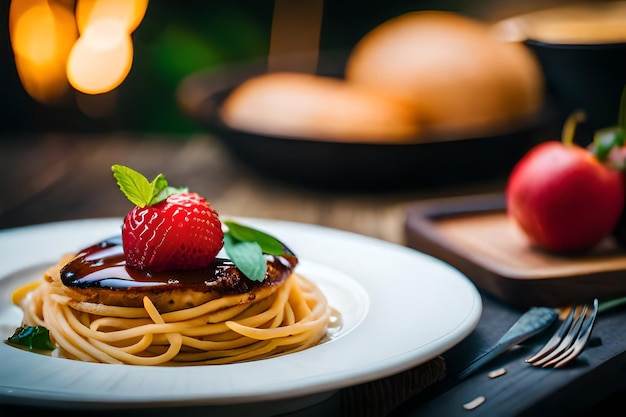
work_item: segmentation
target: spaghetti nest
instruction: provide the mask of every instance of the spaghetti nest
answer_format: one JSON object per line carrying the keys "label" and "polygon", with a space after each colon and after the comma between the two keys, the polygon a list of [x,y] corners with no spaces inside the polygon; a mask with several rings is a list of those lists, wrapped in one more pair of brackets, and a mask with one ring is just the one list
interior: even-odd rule
{"label": "spaghetti nest", "polygon": [[233,363],[261,359],[305,349],[319,343],[326,335],[332,312],[323,293],[314,283],[295,273],[274,289],[256,294],[256,298],[250,302],[246,294],[224,296],[194,307],[160,314],[148,297],[143,297],[143,307],[122,307],[79,301],[72,298],[60,279],[59,271],[64,261],[48,270],[40,284],[18,302],[24,313],[24,325],[39,325],[47,328],[61,356],[84,361],[140,365],[193,365]]}

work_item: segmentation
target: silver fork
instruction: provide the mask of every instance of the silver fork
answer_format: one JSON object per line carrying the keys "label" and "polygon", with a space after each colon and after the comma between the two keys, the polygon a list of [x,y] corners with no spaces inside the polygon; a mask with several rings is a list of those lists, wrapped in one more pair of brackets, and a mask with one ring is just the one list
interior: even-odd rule
{"label": "silver fork", "polygon": [[594,299],[592,305],[586,304],[572,306],[569,313],[562,323],[558,330],[540,351],[525,360],[534,366],[559,368],[564,366],[580,354],[587,344],[591,334],[598,310],[598,300]]}

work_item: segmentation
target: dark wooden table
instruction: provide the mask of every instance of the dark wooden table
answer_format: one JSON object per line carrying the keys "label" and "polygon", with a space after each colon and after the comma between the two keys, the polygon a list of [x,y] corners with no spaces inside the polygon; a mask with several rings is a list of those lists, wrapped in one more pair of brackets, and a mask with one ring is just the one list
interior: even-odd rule
{"label": "dark wooden table", "polygon": [[206,197],[219,212],[227,215],[278,219],[310,223],[356,232],[400,244],[404,242],[404,211],[406,206],[419,199],[476,192],[501,187],[501,180],[496,179],[493,183],[467,185],[465,189],[453,186],[424,191],[405,191],[394,193],[343,193],[335,191],[323,191],[275,182],[251,171],[234,159],[210,135],[186,138],[126,135],[71,136],[50,134],[42,137],[16,137],[0,139],[0,161],[6,174],[0,177],[0,229],[53,221],[100,217],[122,217],[130,208],[130,204],[115,185],[110,168],[115,163],[127,165],[151,178],[160,172],[166,174],[170,184],[188,187]]}
{"label": "dark wooden table", "polygon": [[[122,217],[130,208],[130,204],[120,193],[111,175],[110,166],[115,163],[127,165],[151,177],[162,171],[173,185],[185,185],[205,196],[220,213],[229,215],[279,219],[318,224],[371,236],[399,244],[405,244],[405,219],[407,207],[425,199],[501,191],[504,183],[503,177],[476,184],[384,193],[343,193],[314,190],[271,181],[241,165],[209,136],[186,137],[140,136],[128,134],[82,135],[47,134],[42,136],[17,136],[0,138],[0,162],[4,172],[0,177],[0,229],[57,221],[99,217]],[[403,404],[391,414],[398,416],[564,416],[625,415],[626,407],[620,400],[626,390],[626,355],[625,308],[619,307],[600,315],[591,345],[573,366],[560,370],[531,368],[522,360],[542,342],[541,336],[504,354],[491,364],[461,383],[453,383],[452,376],[497,340],[522,312],[487,294],[483,294],[483,314],[477,329],[460,344],[443,354],[448,376],[445,380],[434,384]],[[294,415],[342,415],[341,399],[338,393],[327,401]],[[0,404],[0,415],[9,416],[46,411],[28,407]],[[479,396],[485,396],[485,403],[472,411],[465,410],[462,405]],[[506,369],[506,375],[492,379],[486,376],[487,372],[500,366]],[[90,412],[91,415],[141,415],[140,410],[127,413]],[[65,410],[65,416],[84,415],[78,410]],[[609,415],[608,408],[618,410]],[[153,410],[144,414],[155,415]],[[373,410],[368,415],[378,415]]]}

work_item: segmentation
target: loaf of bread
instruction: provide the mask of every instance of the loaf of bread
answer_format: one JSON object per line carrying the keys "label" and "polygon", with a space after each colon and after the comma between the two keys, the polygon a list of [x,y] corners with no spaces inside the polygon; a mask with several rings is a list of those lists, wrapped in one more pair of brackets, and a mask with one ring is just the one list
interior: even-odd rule
{"label": "loaf of bread", "polygon": [[400,100],[409,105],[422,123],[428,128],[454,132],[467,137],[473,134],[486,134],[510,128],[517,121],[524,120],[539,110],[544,99],[544,83],[540,65],[532,53],[521,43],[503,41],[495,37],[487,24],[452,12],[436,11],[418,11],[404,14],[381,24],[363,37],[351,53],[346,69],[346,78],[349,83],[367,88],[385,96]]}
{"label": "loaf of bread", "polygon": [[222,120],[230,127],[249,132],[283,137],[368,142],[404,142],[413,140],[419,131],[419,125],[410,109],[396,101],[347,83],[341,79],[294,72],[271,72],[248,79],[234,90],[223,103],[220,114]]}

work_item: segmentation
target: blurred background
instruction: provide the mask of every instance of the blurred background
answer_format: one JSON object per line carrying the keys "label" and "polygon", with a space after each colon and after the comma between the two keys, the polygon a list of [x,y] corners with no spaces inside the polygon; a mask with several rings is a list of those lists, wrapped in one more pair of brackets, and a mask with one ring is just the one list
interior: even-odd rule
{"label": "blurred background", "polygon": [[[348,229],[398,242],[403,240],[404,208],[417,200],[434,197],[502,191],[508,173],[518,159],[537,142],[559,138],[564,119],[573,108],[566,106],[555,112],[550,102],[556,86],[602,118],[602,123],[614,123],[622,85],[626,82],[626,34],[607,45],[533,46],[532,53],[543,53],[544,74],[530,54],[530,46],[513,39],[501,52],[475,23],[491,27],[526,12],[572,4],[564,0],[184,0],[0,0],[0,164],[6,173],[0,179],[0,229],[50,221],[119,215],[129,208],[111,179],[110,167],[114,162],[130,166],[150,178],[163,171],[174,185],[185,185],[210,199],[221,212],[241,216],[281,218]],[[397,72],[388,79],[396,94],[410,93],[409,103],[390,102],[385,91],[363,95],[352,80],[340,80],[329,90],[318,76],[268,107],[262,102],[240,110],[267,127],[284,128],[298,118],[301,136],[275,134],[227,125],[217,112],[231,92],[252,76],[279,69],[341,76],[348,57],[371,31],[412,11],[443,11],[456,16],[442,21],[424,20],[425,32],[416,23],[408,28],[424,41],[419,43],[409,36],[389,37],[377,52],[376,41],[362,68],[373,70],[364,81],[377,83],[379,70]],[[464,121],[453,137],[422,134],[415,117],[437,101],[439,126]],[[467,124],[485,116],[494,118],[494,131],[470,131]],[[397,47],[405,52],[377,60],[376,53],[392,51]],[[273,85],[263,98],[270,100],[283,85]],[[624,32],[626,18],[623,12],[615,27]],[[544,104],[541,86],[546,75],[547,99]],[[429,96],[416,92],[423,87],[430,88]],[[502,109],[510,114],[503,120],[498,120]],[[533,116],[518,123],[517,116]],[[588,92],[600,100],[588,101]],[[587,4],[609,3],[591,0]]]}
{"label": "blurred background", "polygon": [[[53,7],[58,24],[67,26],[59,29],[70,40],[77,36],[74,19],[77,3],[72,0],[5,0],[0,3],[0,133],[53,132],[107,132],[116,131],[163,132],[182,136],[203,130],[198,124],[182,114],[176,102],[175,91],[182,80],[193,72],[229,63],[246,61],[266,57],[269,52],[274,6],[281,5],[294,15],[323,7],[319,32],[319,49],[349,51],[370,30],[386,20],[412,10],[433,9],[456,11],[478,18],[491,21],[537,8],[567,3],[563,1],[491,0],[397,0],[375,1],[340,0],[297,0],[288,1],[252,0],[206,1],[188,0],[182,5],[178,2],[159,0],[138,2],[139,15],[135,17],[136,28],[132,29],[132,66],[119,85],[113,86],[109,92],[92,95],[74,89],[61,75],[56,79],[49,68],[41,67],[41,71],[48,74],[48,79],[23,65],[21,78],[16,65],[15,42],[27,42],[16,37],[31,37],[31,48],[43,48],[53,38],[32,15],[31,28],[16,29],[10,22],[10,10],[14,8],[14,18],[40,3],[46,3]],[[66,60],[69,47],[61,44],[56,61]]]}

